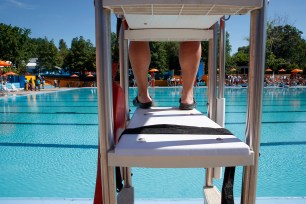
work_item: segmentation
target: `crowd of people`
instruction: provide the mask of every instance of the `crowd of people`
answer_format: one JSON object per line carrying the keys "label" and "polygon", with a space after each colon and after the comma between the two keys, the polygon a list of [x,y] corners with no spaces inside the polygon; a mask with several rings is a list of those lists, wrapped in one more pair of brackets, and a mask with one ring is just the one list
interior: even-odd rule
{"label": "crowd of people", "polygon": [[266,76],[265,79],[265,85],[268,86],[276,86],[280,87],[291,86],[304,86],[306,85],[306,81],[302,76],[298,76],[295,74],[293,74],[289,76],[284,75],[278,76],[270,75],[272,76]]}
{"label": "crowd of people", "polygon": [[28,91],[26,90],[35,91],[40,91],[40,90],[45,88],[45,80],[44,76],[42,76],[38,75],[38,77],[37,75],[33,81],[33,78],[30,78],[28,81],[26,77],[25,79],[25,90]]}
{"label": "crowd of people", "polygon": [[[266,75],[264,79],[264,86],[274,86],[278,87],[293,86],[305,86],[306,84],[306,80],[300,75],[292,74],[290,75]],[[230,75],[226,76],[226,85],[229,86],[239,86],[248,85],[248,82],[247,75]]]}
{"label": "crowd of people", "polygon": [[247,76],[245,75],[242,76],[238,75],[227,75],[225,81],[226,85],[229,86],[235,86],[243,84],[247,84],[248,83]]}
{"label": "crowd of people", "polygon": [[178,86],[182,84],[182,78],[174,77],[169,77],[167,80],[167,85],[170,86]]}
{"label": "crowd of people", "polygon": [[[292,86],[306,86],[306,80],[301,76],[303,75],[297,75],[291,74],[293,75],[266,75],[264,79],[264,86],[275,86],[279,87]],[[228,86],[243,86],[247,87],[248,85],[248,76],[246,75],[226,75],[225,78],[225,85]],[[171,76],[167,78],[167,86],[181,86],[183,82],[183,80],[181,76]],[[204,80],[196,79],[194,86],[206,86],[207,82]],[[148,85],[152,87],[154,87],[155,80],[149,73],[148,78]],[[133,78],[131,82],[131,86],[136,87],[137,87],[137,84],[135,79]]]}

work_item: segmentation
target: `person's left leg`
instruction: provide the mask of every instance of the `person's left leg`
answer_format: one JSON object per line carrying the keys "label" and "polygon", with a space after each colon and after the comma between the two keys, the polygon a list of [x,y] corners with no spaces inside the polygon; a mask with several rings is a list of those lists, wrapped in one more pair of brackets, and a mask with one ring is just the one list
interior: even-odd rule
{"label": "person's left leg", "polygon": [[186,104],[193,104],[194,100],[193,92],[193,88],[200,61],[201,53],[201,42],[195,41],[191,41],[193,42],[181,42],[180,45],[180,49],[179,54],[180,64],[182,71],[183,87],[181,99],[181,103]]}

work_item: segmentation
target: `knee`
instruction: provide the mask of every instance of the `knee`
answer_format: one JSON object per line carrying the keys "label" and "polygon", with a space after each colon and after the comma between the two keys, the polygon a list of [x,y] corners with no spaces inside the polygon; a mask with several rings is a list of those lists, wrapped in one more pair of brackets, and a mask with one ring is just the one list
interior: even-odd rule
{"label": "knee", "polygon": [[196,51],[200,51],[201,49],[201,42],[199,41],[188,41],[184,42],[181,42],[180,45],[180,49],[183,50],[187,50],[185,49]]}
{"label": "knee", "polygon": [[186,59],[185,58],[189,59],[190,57],[194,57],[199,58],[201,55],[202,50],[201,49],[201,42],[197,41],[193,41],[189,42],[181,42],[180,45],[180,50],[179,54],[180,58]]}
{"label": "knee", "polygon": [[144,51],[150,52],[149,42],[143,41],[131,41],[129,47],[129,52],[131,53],[135,53],[136,51],[138,55],[139,53],[141,54],[145,53]]}

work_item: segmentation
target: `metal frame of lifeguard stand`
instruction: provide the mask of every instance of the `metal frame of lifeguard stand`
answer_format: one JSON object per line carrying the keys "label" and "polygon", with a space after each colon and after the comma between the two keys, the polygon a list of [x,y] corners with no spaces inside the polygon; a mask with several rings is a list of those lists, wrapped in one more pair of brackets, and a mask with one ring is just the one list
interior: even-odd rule
{"label": "metal frame of lifeguard stand", "polygon": [[[96,58],[97,74],[99,134],[99,138],[101,157],[102,192],[104,204],[112,204],[116,203],[116,196],[114,174],[114,167],[108,165],[108,153],[114,146],[113,116],[112,89],[112,71],[111,46],[111,11],[103,6],[103,0],[95,0],[96,47]],[[241,203],[246,204],[254,204],[256,199],[256,191],[258,168],[260,137],[263,85],[264,74],[266,27],[266,18],[267,0],[262,0],[262,7],[251,11],[250,38],[250,59],[249,70],[248,103],[246,123],[246,143],[255,152],[254,165],[244,167],[243,176],[243,182],[241,198]],[[217,76],[216,72],[217,58],[217,34],[218,22],[212,26],[213,32],[213,38],[209,39],[209,56],[208,113],[209,118],[223,126],[224,122],[224,110],[221,109],[225,107],[223,85],[224,87],[224,69],[225,37],[224,26],[221,26],[221,34],[219,83],[218,98],[217,97]],[[125,93],[126,111],[126,117],[129,121],[128,78],[128,58],[127,54],[128,48],[128,41],[124,36],[124,29],[121,29],[120,36],[120,83],[123,88]],[[125,189],[131,187],[131,176],[129,167],[124,170]],[[213,173],[212,169],[208,169],[206,173],[206,187],[213,186],[212,181]]]}

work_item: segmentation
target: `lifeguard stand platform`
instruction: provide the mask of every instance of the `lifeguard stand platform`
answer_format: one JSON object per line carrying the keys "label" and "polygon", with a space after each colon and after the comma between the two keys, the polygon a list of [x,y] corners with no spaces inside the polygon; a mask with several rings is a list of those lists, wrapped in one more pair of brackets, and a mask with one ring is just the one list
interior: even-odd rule
{"label": "lifeguard stand platform", "polygon": [[[265,49],[265,32],[267,0],[95,0],[96,30],[97,75],[99,115],[99,138],[102,192],[103,204],[125,203],[129,204],[134,202],[134,193],[132,185],[130,167],[171,168],[206,168],[206,181],[204,185],[204,203],[221,203],[221,196],[219,192],[213,185],[213,177],[219,177],[218,172],[219,167],[244,166],[244,170],[241,203],[248,204],[255,204],[260,135]],[[209,55],[208,70],[209,74],[208,93],[208,116],[203,115],[199,110],[182,111],[175,107],[154,107],[150,109],[137,109],[131,120],[129,115],[128,84],[128,41],[209,41]],[[223,128],[224,124],[225,101],[223,89],[224,83],[225,35],[224,15],[242,15],[251,14],[250,47],[249,89],[245,142],[241,141]],[[155,134],[148,132],[132,132],[121,135],[119,142],[115,141],[113,103],[112,80],[111,37],[111,12],[126,21],[128,29],[122,24],[120,32],[120,84],[125,94],[125,115],[128,129],[173,126],[181,125],[190,127],[190,131],[174,134],[167,129]],[[123,168],[124,189],[117,195],[115,187],[114,169],[119,166]],[[220,30],[219,63],[219,81],[217,84],[217,67],[218,29]],[[194,134],[192,128],[201,129],[201,134]]]}

